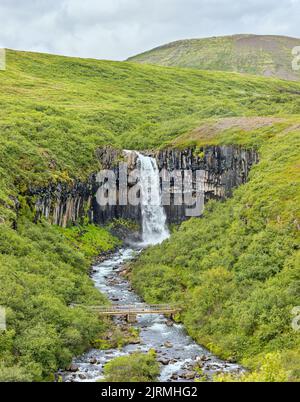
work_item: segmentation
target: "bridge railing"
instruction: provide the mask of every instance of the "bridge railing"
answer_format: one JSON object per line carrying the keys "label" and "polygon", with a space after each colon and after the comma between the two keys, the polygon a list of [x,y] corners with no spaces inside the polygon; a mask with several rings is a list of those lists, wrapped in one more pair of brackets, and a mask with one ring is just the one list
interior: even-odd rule
{"label": "bridge railing", "polygon": [[142,303],[131,305],[116,305],[106,306],[108,305],[102,306],[85,306],[73,304],[72,307],[82,307],[95,312],[104,313],[120,313],[133,312],[131,313],[140,312],[177,312],[181,310],[181,308],[177,306],[173,306],[164,304],[158,305],[150,305]]}

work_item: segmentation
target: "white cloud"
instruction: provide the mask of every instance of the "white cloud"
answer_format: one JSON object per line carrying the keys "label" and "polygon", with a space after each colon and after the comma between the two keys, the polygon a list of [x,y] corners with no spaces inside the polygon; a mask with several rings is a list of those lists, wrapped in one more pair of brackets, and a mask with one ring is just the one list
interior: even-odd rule
{"label": "white cloud", "polygon": [[27,0],[0,0],[0,47],[16,48],[24,50],[32,50],[76,56],[115,59],[120,60],[158,45],[174,40],[195,37],[202,37],[240,33],[281,34],[299,37],[300,0],[264,0],[247,0],[243,1],[237,0],[76,0]]}

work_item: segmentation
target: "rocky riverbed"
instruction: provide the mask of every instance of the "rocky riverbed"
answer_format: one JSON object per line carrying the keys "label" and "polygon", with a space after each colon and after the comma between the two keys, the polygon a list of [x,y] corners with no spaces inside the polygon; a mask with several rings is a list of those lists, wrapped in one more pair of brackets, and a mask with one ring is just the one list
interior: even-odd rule
{"label": "rocky riverbed", "polygon": [[[166,382],[194,381],[197,377],[210,382],[214,374],[224,372],[241,372],[242,368],[238,365],[223,361],[219,359],[197,344],[188,336],[183,326],[175,323],[161,315],[144,315],[139,317],[134,325],[140,332],[140,341],[126,346],[121,349],[101,350],[93,349],[81,356],[74,359],[69,372],[60,372],[65,382],[94,382],[103,378],[103,368],[106,363],[116,357],[130,354],[134,352],[146,352],[152,349],[156,349],[158,362],[162,365],[159,381]],[[135,257],[139,250],[131,248],[127,248],[119,251],[93,268],[92,277],[97,289],[108,296],[112,303],[128,305],[142,303],[141,299],[136,295],[123,275],[124,264]],[[117,325],[124,326],[124,322],[120,319],[115,319]]]}

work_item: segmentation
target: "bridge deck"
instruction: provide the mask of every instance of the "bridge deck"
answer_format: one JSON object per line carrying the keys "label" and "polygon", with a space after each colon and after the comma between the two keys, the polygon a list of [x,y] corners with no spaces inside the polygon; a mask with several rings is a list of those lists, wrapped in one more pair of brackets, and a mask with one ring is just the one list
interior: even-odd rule
{"label": "bridge deck", "polygon": [[180,312],[180,308],[168,305],[154,305],[136,304],[134,305],[123,305],[101,306],[87,306],[86,308],[90,310],[98,313],[101,315],[133,315],[156,314],[174,314]]}

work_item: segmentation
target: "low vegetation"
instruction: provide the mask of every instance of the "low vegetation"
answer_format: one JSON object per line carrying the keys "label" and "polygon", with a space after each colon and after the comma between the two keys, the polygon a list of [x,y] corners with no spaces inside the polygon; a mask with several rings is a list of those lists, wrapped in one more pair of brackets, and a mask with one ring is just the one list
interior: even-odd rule
{"label": "low vegetation", "polygon": [[262,361],[260,368],[256,371],[245,373],[239,376],[232,375],[228,374],[224,374],[216,376],[215,381],[220,382],[260,382],[258,383],[266,382],[270,383],[271,382],[287,382],[289,378],[288,377],[287,373],[282,364],[280,355],[277,353],[268,353]]}
{"label": "low vegetation", "polygon": [[140,353],[135,353],[128,355],[116,358],[107,363],[104,368],[105,382],[155,382],[160,372],[159,364],[156,360],[156,355],[154,351],[151,351],[146,354]]}
{"label": "low vegetation", "polygon": [[95,226],[90,224],[84,225],[78,225],[80,224],[66,228],[57,228],[66,238],[69,242],[72,247],[78,250],[83,253],[87,257],[93,257],[98,256],[102,253],[106,252],[111,251],[122,244],[117,238],[113,238],[110,233],[106,228],[102,227]]}
{"label": "low vegetation", "polygon": [[[0,236],[0,305],[5,306],[7,315],[7,331],[0,333],[0,381],[33,381],[54,380],[53,375],[57,369],[67,367],[73,356],[84,352],[95,339],[104,337],[108,323],[99,320],[97,316],[81,308],[70,308],[71,303],[87,305],[104,304],[108,301],[95,289],[87,274],[90,266],[92,253],[114,247],[119,242],[107,234],[103,235],[103,230],[90,226],[82,230],[82,239],[77,233],[75,247],[70,242],[70,233],[44,223],[36,225],[25,219],[20,219],[16,230],[6,225],[1,225]],[[88,248],[86,239],[93,235],[93,244]]]}

